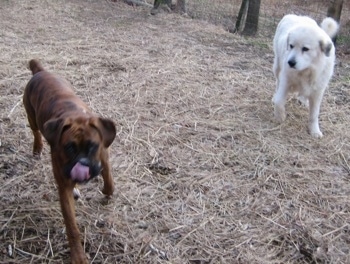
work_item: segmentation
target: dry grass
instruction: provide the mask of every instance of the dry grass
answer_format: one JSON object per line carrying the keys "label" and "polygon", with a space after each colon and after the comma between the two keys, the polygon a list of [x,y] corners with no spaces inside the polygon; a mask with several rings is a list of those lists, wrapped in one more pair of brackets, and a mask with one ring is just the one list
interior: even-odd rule
{"label": "dry grass", "polygon": [[27,64],[30,58],[40,58],[47,69],[60,73],[72,82],[78,94],[97,112],[114,119],[118,125],[117,139],[111,147],[111,160],[117,191],[112,199],[106,200],[100,192],[101,178],[81,187],[83,196],[77,204],[77,217],[85,249],[92,263],[294,263],[349,263],[350,174],[349,95],[349,57],[338,57],[336,72],[323,101],[320,124],[325,136],[320,140],[311,139],[306,130],[307,111],[292,100],[288,104],[288,119],[283,125],[277,125],[273,119],[271,100],[275,83],[271,70],[273,58],[270,38],[245,39],[228,33],[219,27],[177,15],[161,13],[154,18],[145,8],[94,0],[54,1],[37,0],[17,1],[8,0],[0,2],[0,108],[0,263],[67,263],[70,258],[47,146],[40,162],[31,156],[32,138],[21,101],[24,87],[30,76]]}

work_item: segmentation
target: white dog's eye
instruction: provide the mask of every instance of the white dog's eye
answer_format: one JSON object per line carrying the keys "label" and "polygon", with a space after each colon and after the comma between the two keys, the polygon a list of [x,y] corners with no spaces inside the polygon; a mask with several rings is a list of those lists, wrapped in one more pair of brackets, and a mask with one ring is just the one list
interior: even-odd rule
{"label": "white dog's eye", "polygon": [[293,49],[294,47],[294,45],[290,44],[290,49]]}
{"label": "white dog's eye", "polygon": [[310,48],[304,47],[302,48],[302,52],[306,52],[310,50],[308,49]]}

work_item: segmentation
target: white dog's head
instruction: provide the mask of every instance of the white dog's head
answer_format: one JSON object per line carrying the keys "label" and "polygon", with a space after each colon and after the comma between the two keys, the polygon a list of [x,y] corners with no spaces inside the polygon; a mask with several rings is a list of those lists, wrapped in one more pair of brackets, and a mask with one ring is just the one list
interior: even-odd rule
{"label": "white dog's head", "polygon": [[318,61],[330,56],[334,51],[334,47],[332,42],[329,36],[320,28],[311,27],[305,26],[299,26],[301,27],[296,27],[290,31],[287,40],[287,47],[288,53],[287,62],[291,68],[301,71],[306,69],[312,67],[312,65],[321,65]]}

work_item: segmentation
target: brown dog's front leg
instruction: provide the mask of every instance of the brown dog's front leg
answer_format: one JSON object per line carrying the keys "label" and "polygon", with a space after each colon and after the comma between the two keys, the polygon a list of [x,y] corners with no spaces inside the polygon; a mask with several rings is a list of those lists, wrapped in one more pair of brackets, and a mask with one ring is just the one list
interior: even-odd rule
{"label": "brown dog's front leg", "polygon": [[78,227],[76,223],[75,214],[75,202],[73,196],[73,191],[74,185],[70,186],[71,185],[63,185],[61,181],[61,185],[59,182],[58,185],[60,202],[63,216],[66,228],[66,231],[70,248],[71,254],[71,264],[87,264],[88,262],[81,243],[80,237],[80,233]]}
{"label": "brown dog's front leg", "polygon": [[33,131],[34,138],[33,149],[33,155],[36,157],[40,158],[42,151],[43,147],[42,136],[39,130],[35,130],[37,131]]}
{"label": "brown dog's front leg", "polygon": [[109,150],[107,149],[103,151],[101,159],[102,169],[101,174],[103,178],[104,182],[104,186],[102,190],[102,193],[108,196],[110,196],[113,194],[114,190],[114,183],[113,178],[111,174],[109,159]]}

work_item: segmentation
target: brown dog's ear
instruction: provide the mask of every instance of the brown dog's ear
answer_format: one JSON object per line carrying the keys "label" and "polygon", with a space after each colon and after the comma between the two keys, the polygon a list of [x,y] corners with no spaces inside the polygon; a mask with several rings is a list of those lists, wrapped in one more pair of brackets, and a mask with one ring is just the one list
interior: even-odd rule
{"label": "brown dog's ear", "polygon": [[48,142],[51,147],[53,147],[57,144],[62,133],[62,131],[64,124],[64,119],[60,118],[56,119],[55,119],[47,121],[44,125],[44,128],[43,135]]}
{"label": "brown dog's ear", "polygon": [[327,57],[331,56],[330,55],[330,52],[332,48],[333,45],[332,42],[321,40],[320,39],[319,43],[321,51],[324,52]]}
{"label": "brown dog's ear", "polygon": [[97,128],[101,133],[103,141],[104,146],[107,148],[111,145],[114,140],[116,136],[116,128],[115,124],[112,120],[105,118],[103,118],[99,117],[98,120]]}

